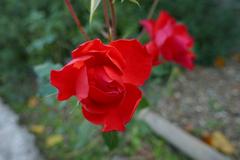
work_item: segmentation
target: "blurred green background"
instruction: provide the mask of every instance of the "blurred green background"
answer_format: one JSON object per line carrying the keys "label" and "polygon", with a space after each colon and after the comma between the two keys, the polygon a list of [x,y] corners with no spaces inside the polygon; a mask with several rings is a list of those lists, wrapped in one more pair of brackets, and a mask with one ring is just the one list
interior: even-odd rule
{"label": "blurred green background", "polygon": [[[37,143],[46,159],[86,159],[106,159],[115,154],[123,154],[132,157],[143,154],[148,156],[153,159],[163,158],[168,160],[183,159],[188,159],[179,153],[153,134],[144,124],[134,125],[139,122],[132,122],[134,127],[130,127],[129,131],[124,135],[126,139],[121,141],[122,150],[117,150],[109,153],[106,147],[101,147],[103,144],[101,137],[96,136],[94,128],[86,122],[79,123],[83,121],[78,107],[74,107],[75,100],[59,104],[53,100],[48,99],[54,99],[54,97],[42,99],[36,97],[39,81],[46,83],[48,78],[40,81],[34,71],[34,67],[41,64],[40,69],[47,71],[51,68],[58,67],[54,64],[64,64],[70,57],[71,50],[84,41],[66,7],[63,0],[45,0],[37,1],[27,0],[23,1],[13,0],[0,0],[0,33],[1,37],[0,42],[0,94],[21,116],[22,123],[31,126],[35,124],[41,124],[47,131],[37,136]],[[168,10],[177,20],[185,23],[189,28],[190,33],[195,37],[195,51],[197,54],[197,65],[211,66],[217,57],[222,57],[226,59],[239,50],[240,42],[240,24],[239,20],[240,12],[238,0],[224,0],[220,1],[214,0],[160,0],[153,17],[157,17],[161,9]],[[142,29],[139,25],[139,20],[146,18],[152,4],[151,0],[139,0],[140,8],[135,4],[128,1],[121,3],[120,0],[116,0],[117,12],[117,35],[121,38],[133,38],[138,36]],[[86,30],[92,39],[98,37],[106,41],[101,33],[106,30],[104,23],[102,7],[101,4],[94,15],[92,24],[89,24],[89,16],[90,0],[72,0],[73,5],[78,15]],[[64,142],[52,147],[46,146],[45,140],[53,134],[59,134],[64,135]],[[170,74],[169,66],[164,66],[161,71],[160,78]],[[81,130],[86,130],[93,133],[89,135]],[[142,42],[147,42],[147,36],[142,38]]]}

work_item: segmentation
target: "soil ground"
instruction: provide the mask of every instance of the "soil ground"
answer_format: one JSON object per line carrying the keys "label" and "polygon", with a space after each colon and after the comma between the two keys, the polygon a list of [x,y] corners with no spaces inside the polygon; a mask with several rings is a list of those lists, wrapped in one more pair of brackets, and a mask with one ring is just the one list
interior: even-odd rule
{"label": "soil ground", "polygon": [[167,96],[163,93],[165,90],[155,86],[151,89],[152,94],[159,95],[157,90],[160,90],[160,98],[154,109],[163,117],[184,128],[185,128],[197,131],[200,135],[207,132],[210,133],[214,131],[220,131],[226,136],[235,147],[237,152],[236,154],[231,156],[235,159],[240,159],[240,63],[231,59],[224,68],[208,68],[198,67],[193,71],[182,74],[172,85],[172,94]]}

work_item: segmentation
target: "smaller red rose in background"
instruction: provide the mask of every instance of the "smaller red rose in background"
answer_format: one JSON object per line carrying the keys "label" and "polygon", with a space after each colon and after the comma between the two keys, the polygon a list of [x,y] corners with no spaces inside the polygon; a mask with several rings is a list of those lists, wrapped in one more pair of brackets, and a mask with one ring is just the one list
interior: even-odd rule
{"label": "smaller red rose in background", "polygon": [[82,111],[85,118],[94,124],[103,125],[103,132],[114,131],[124,131],[126,125],[131,119],[141,99],[142,95],[141,91],[137,87],[143,85],[144,81],[149,78],[152,64],[151,56],[147,52],[144,46],[143,46],[136,40],[119,40],[111,42],[109,45],[105,45],[98,39],[95,40],[89,41],[81,45],[72,52],[72,60],[60,70],[55,70],[51,71],[50,80],[52,85],[58,89],[58,100],[65,100],[72,96],[76,96],[78,100],[82,103]]}
{"label": "smaller red rose in background", "polygon": [[151,39],[151,41],[145,45],[148,51],[148,53],[152,55],[153,59],[153,65],[157,65],[161,62],[160,58],[163,58],[164,60],[174,62],[181,65],[186,68],[190,70],[192,70],[194,66],[195,55],[192,50],[194,44],[194,40],[188,32],[187,27],[183,24],[175,22],[177,21],[172,17],[171,17],[167,11],[162,11],[156,21],[152,20],[143,20],[139,23],[145,28]]}

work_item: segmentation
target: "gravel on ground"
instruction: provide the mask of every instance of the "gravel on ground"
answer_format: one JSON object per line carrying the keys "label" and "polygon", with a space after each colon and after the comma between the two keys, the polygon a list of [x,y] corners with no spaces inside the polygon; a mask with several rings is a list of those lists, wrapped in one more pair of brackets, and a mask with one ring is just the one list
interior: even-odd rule
{"label": "gravel on ground", "polygon": [[237,153],[233,157],[240,160],[240,63],[236,61],[229,61],[224,68],[213,68],[197,67],[193,72],[186,72],[179,77],[173,84],[173,91],[171,95],[166,96],[164,88],[155,85],[150,91],[152,93],[150,97],[154,94],[157,101],[156,107],[153,107],[154,110],[160,114],[160,115],[183,128],[197,130],[202,133],[206,132],[210,133],[216,131],[222,132],[230,141],[235,146]]}

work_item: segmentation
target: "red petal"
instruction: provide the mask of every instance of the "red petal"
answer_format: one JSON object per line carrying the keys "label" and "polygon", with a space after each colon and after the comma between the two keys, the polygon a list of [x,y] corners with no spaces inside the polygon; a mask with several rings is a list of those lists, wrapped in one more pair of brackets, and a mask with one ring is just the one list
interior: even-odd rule
{"label": "red petal", "polygon": [[82,111],[83,115],[86,119],[94,124],[98,125],[102,125],[106,116],[107,112],[105,113],[94,113],[90,112],[85,108],[88,108],[84,105],[86,104],[82,104]]}
{"label": "red petal", "polygon": [[[83,103],[83,108],[90,113],[95,114],[103,114],[109,112],[109,110],[113,109],[112,108],[112,106],[114,109],[114,106],[112,104],[112,102],[110,105],[97,103],[89,98],[87,98],[81,101],[82,105]],[[119,104],[115,104],[116,107]]]}
{"label": "red petal", "polygon": [[129,84],[125,84],[126,89],[126,93],[124,99],[123,99],[121,104],[116,108],[111,110],[108,116],[105,120],[104,123],[103,132],[118,131],[123,131],[125,130],[125,126],[131,119],[137,108],[142,96],[141,91],[135,86]]}
{"label": "red petal", "polygon": [[146,31],[152,39],[153,35],[154,37],[154,32],[153,34],[155,22],[154,20],[141,20],[140,23],[146,30]]}
{"label": "red petal", "polygon": [[196,58],[195,54],[193,52],[189,51],[187,55],[186,55],[184,60],[182,61],[182,65],[186,68],[190,70],[193,70],[195,65],[194,62]]}
{"label": "red petal", "polygon": [[107,117],[105,119],[102,130],[104,132],[119,131],[123,131],[125,130],[125,126],[121,118],[117,112],[111,112],[113,113],[108,113]]}
{"label": "red petal", "polygon": [[114,112],[107,112],[100,114],[102,113],[92,113],[86,110],[86,107],[83,106],[82,108],[82,112],[84,116],[86,119],[94,124],[99,125],[103,125],[102,131],[104,132],[113,131],[124,131],[125,129],[124,125],[119,116]]}
{"label": "red petal", "polygon": [[110,92],[105,92],[94,86],[90,86],[90,95],[92,99],[93,100],[97,102],[98,103],[103,104],[107,104],[117,102],[120,100],[121,100],[122,96],[121,92],[114,91]]}
{"label": "red petal", "polygon": [[183,24],[177,24],[174,29],[174,33],[180,40],[181,38],[181,41],[185,44],[186,44],[187,47],[192,48],[194,44],[194,40],[193,38],[189,33],[187,27]]}
{"label": "red petal", "polygon": [[145,45],[146,48],[148,52],[152,57],[152,65],[155,66],[159,65],[161,63],[160,60],[159,56],[160,52],[160,51],[156,44],[152,41],[151,41]]}
{"label": "red petal", "polygon": [[170,25],[174,25],[176,22],[176,20],[172,17],[170,15],[167,11],[161,11],[157,20],[156,19],[155,29],[154,27],[155,31],[154,29],[155,34],[159,29],[161,29],[167,25],[167,24]]}
{"label": "red petal", "polygon": [[85,60],[90,58],[92,57],[83,57],[83,59],[82,58],[78,58],[71,61],[60,70],[52,70],[50,76],[50,83],[58,89],[58,100],[65,100],[69,98],[74,95],[76,95],[79,100],[80,100],[87,97],[89,88],[88,83],[88,78],[86,70],[86,66],[85,68],[84,63],[82,60]]}
{"label": "red petal", "polygon": [[80,101],[85,98],[87,98],[89,92],[89,88],[88,79],[87,70],[86,66],[84,66],[80,69],[79,73],[76,83],[76,96],[78,99]]}
{"label": "red petal", "polygon": [[158,47],[161,47],[166,41],[173,33],[173,27],[172,25],[168,23],[169,24],[166,24],[163,28],[158,30],[155,34],[156,34],[155,37],[155,39],[154,40]]}
{"label": "red petal", "polygon": [[90,52],[100,52],[106,50],[108,47],[104,45],[101,41],[102,40],[97,39],[93,39],[95,40],[88,41],[80,45],[79,46],[79,47],[72,51],[72,57],[75,58],[88,54]]}
{"label": "red petal", "polygon": [[143,85],[144,81],[149,77],[151,70],[152,63],[151,61],[151,57],[147,52],[145,48],[136,40],[118,40],[113,42],[109,45],[116,47],[120,52],[124,58],[126,62],[126,65],[124,69],[123,80],[125,83],[129,83],[137,85],[137,86],[142,85]]}
{"label": "red petal", "polygon": [[115,64],[118,69],[122,72],[122,71],[126,64],[126,62],[120,52],[114,47],[110,46],[109,51],[106,53],[108,54],[106,54],[113,64]]}
{"label": "red petal", "polygon": [[74,95],[75,93],[76,80],[78,76],[79,72],[78,68],[74,67],[72,66],[74,65],[66,65],[60,70],[52,70],[50,74],[50,83],[58,89],[58,100],[65,100]]}
{"label": "red petal", "polygon": [[118,109],[120,110],[118,112],[120,116],[124,123],[125,124],[127,124],[131,119],[136,110],[141,99],[142,98],[142,94],[140,90],[135,86],[129,84],[125,84],[126,90],[126,94],[124,99],[120,105]]}
{"label": "red petal", "polygon": [[110,65],[119,71],[116,72],[121,72],[125,65],[125,63],[124,59],[121,54],[116,48],[109,45],[105,45],[98,39],[94,39],[96,40],[89,41],[81,45],[76,49],[72,52],[72,57],[75,58],[79,58],[87,56],[91,56],[96,58],[95,61],[90,61],[94,64]]}
{"label": "red petal", "polygon": [[[103,125],[103,129],[101,129],[105,132],[114,131],[123,131],[125,130],[125,126],[131,119],[141,99],[141,92],[138,88],[134,86],[129,84],[125,84],[126,89],[126,93],[122,101],[117,105],[109,106],[108,105],[107,110],[103,110],[107,108],[101,108],[101,106],[100,106],[89,106],[94,104],[93,103],[85,104],[84,103],[82,109],[84,117],[91,122],[95,124],[99,124]],[[97,113],[91,112],[92,111],[87,109],[92,108],[97,108],[95,107],[99,107],[99,110],[103,109],[101,113]]]}
{"label": "red petal", "polygon": [[162,47],[161,50],[161,54],[166,60],[174,62],[181,65],[186,68],[190,70],[193,69],[194,65],[195,56],[187,46],[180,40],[176,37],[172,36],[173,37],[170,37]]}

